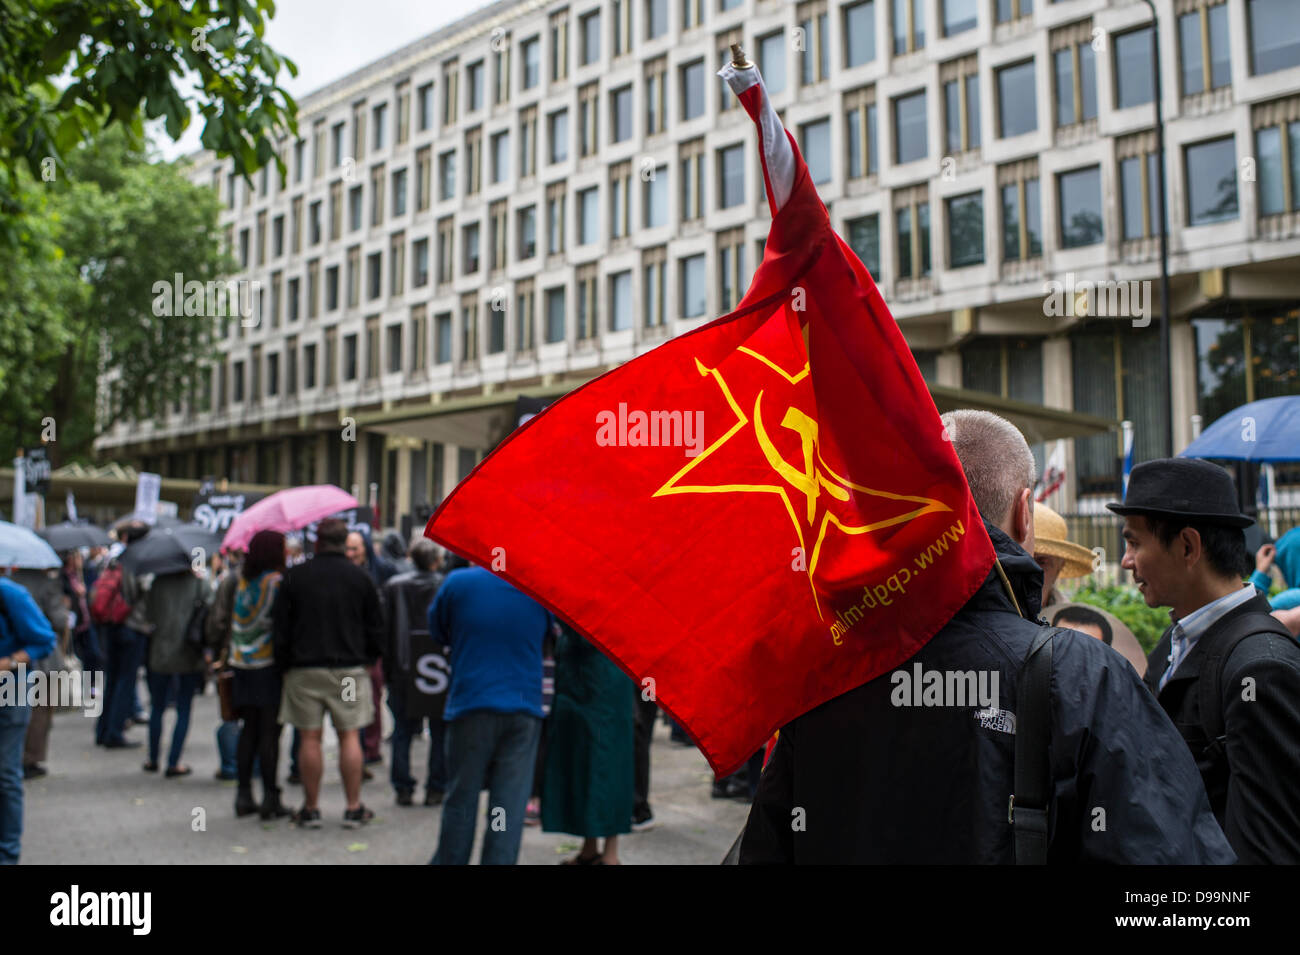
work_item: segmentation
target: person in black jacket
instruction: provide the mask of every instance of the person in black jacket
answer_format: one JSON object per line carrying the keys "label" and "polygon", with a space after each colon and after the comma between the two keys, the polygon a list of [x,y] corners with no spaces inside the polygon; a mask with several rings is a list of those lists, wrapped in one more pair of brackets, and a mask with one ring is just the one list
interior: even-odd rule
{"label": "person in black jacket", "polygon": [[[1017,676],[1041,627],[1042,570],[1032,559],[1034,459],[1023,437],[1011,424],[987,411],[956,411],[942,416],[999,561],[979,590],[923,648],[899,668],[821,705],[781,729],[738,848],[741,863],[1012,863],[1016,860],[1008,802],[1014,788]],[[1211,812],[1194,765],[1174,728],[1127,661],[1088,635],[1064,630],[1053,639],[1050,694],[1048,862],[1229,863],[1235,858]],[[912,675],[918,665],[926,672],[987,674],[988,703],[914,706],[900,690],[899,674]]]}
{"label": "person in black jacket", "polygon": [[285,672],[279,722],[294,725],[301,733],[299,765],[306,801],[293,820],[302,827],[318,828],[322,825],[317,803],[322,773],[321,735],[327,709],[340,739],[340,767],[347,803],[343,825],[353,829],[374,817],[360,801],[362,758],[359,730],[374,720],[368,666],[378,658],[383,634],[381,610],[376,590],[368,574],[351,563],[344,554],[348,526],[341,520],[327,519],[318,526],[315,558],[285,572],[273,609],[273,642],[275,663]]}
{"label": "person in black jacket", "polygon": [[1107,506],[1125,516],[1123,567],[1131,571],[1148,606],[1169,606],[1172,623],[1148,658],[1146,681],[1180,732],[1197,764],[1214,813],[1242,863],[1300,863],[1300,805],[1295,796],[1300,780],[1300,645],[1270,614],[1269,600],[1241,578],[1249,565],[1243,530],[1253,519],[1240,513],[1234,481],[1222,468],[1205,461],[1178,458],[1146,462],[1134,468],[1124,503]]}
{"label": "person in black jacket", "polygon": [[[440,548],[431,540],[421,537],[412,544],[408,554],[414,570],[393,576],[383,586],[385,637],[382,656],[384,682],[388,688],[387,702],[393,716],[391,780],[399,806],[411,806],[416,782],[410,771],[410,747],[412,739],[422,733],[425,720],[429,722],[430,736],[424,803],[427,807],[441,804],[446,786],[444,743],[444,720],[430,711],[421,694],[412,692],[412,679],[419,661],[413,659],[412,635],[427,634],[428,612],[443,578],[439,572]],[[418,679],[432,692],[440,683],[445,693],[447,683],[444,670],[418,674]]]}

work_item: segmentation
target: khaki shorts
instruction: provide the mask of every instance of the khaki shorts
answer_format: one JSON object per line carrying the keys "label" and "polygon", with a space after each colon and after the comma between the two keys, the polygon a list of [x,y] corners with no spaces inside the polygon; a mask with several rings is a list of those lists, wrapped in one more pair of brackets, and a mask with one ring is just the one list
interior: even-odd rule
{"label": "khaki shorts", "polygon": [[364,667],[340,668],[308,667],[288,669],[284,677],[281,704],[278,718],[280,723],[291,725],[300,730],[317,730],[322,728],[327,709],[336,731],[356,730],[371,724],[375,716],[370,677]]}

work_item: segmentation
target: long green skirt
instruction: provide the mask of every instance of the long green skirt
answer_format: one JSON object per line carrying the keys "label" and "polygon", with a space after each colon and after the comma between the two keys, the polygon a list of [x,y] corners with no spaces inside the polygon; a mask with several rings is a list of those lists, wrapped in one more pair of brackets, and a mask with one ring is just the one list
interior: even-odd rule
{"label": "long green skirt", "polygon": [[541,799],[542,829],[593,838],[629,833],[634,799],[634,684],[613,662],[564,624],[556,646],[555,699],[548,721],[546,761]]}

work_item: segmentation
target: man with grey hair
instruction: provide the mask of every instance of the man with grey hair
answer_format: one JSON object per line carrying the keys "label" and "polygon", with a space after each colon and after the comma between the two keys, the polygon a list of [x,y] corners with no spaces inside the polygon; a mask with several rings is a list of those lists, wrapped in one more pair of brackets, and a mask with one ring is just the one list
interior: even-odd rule
{"label": "man with grey hair", "polygon": [[432,646],[427,630],[428,611],[444,576],[438,572],[443,553],[437,544],[422,535],[412,541],[407,554],[415,569],[393,576],[383,585],[383,603],[385,610],[385,642],[381,658],[388,692],[388,702],[394,721],[390,778],[398,806],[412,806],[416,781],[410,771],[410,748],[412,739],[422,734],[426,718],[430,728],[430,736],[424,805],[440,805],[446,786],[444,747],[444,724],[440,712],[447,685],[443,648]]}
{"label": "man with grey hair", "polygon": [[[951,863],[984,864],[1017,862],[1008,806],[1014,790],[1017,732],[1026,728],[1015,712],[1020,670],[1038,634],[1043,572],[1032,559],[1034,461],[1025,440],[1010,423],[985,411],[955,411],[942,416],[998,559],[984,583],[948,623],[901,667],[821,705],[783,727],[760,784],[739,848],[739,863]],[[1048,862],[1173,863],[1230,863],[1235,858],[1209,807],[1196,767],[1173,726],[1126,661],[1099,641],[1072,631],[1059,631],[1052,640],[1047,759],[1051,780],[1045,839]],[[899,674],[908,675],[937,673],[943,686],[974,674],[993,689],[990,700],[927,698],[924,706],[897,691]]]}

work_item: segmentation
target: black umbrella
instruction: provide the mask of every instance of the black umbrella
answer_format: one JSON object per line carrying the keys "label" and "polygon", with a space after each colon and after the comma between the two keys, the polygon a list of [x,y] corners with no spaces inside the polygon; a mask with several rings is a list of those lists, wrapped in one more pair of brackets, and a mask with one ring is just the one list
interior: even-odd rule
{"label": "black umbrella", "polygon": [[207,563],[211,555],[220,549],[221,537],[196,524],[181,524],[176,526],[156,527],[141,538],[128,545],[121,557],[121,565],[127,570],[137,575],[174,573],[192,570],[196,563],[201,566]]}
{"label": "black umbrella", "polygon": [[87,523],[77,523],[65,521],[37,531],[38,535],[45,539],[55,551],[61,553],[82,547],[107,546],[110,542],[107,533],[97,526]]}
{"label": "black umbrella", "polygon": [[[186,523],[182,521],[179,518],[165,515],[158,515],[152,527],[158,528],[182,526]],[[111,524],[112,529],[117,530],[133,522],[146,523],[132,513],[119,518]]]}

